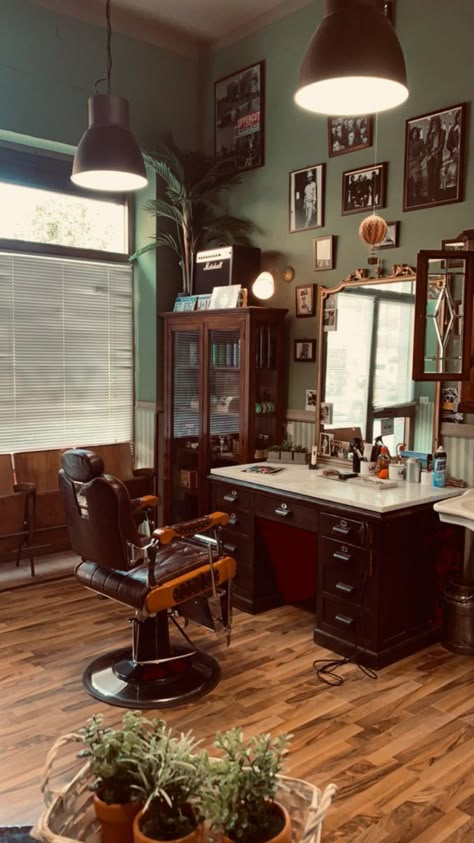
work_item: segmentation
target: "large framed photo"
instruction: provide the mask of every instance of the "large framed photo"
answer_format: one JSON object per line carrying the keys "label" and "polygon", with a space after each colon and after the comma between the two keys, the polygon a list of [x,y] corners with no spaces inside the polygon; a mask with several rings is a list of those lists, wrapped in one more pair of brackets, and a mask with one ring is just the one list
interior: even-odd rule
{"label": "large framed photo", "polygon": [[363,115],[359,116],[354,116],[328,117],[328,152],[330,157],[344,154],[363,149],[372,146],[372,139],[373,117],[369,115]]}
{"label": "large framed photo", "polygon": [[315,316],[315,284],[304,285],[295,286],[295,302],[296,318]]}
{"label": "large framed photo", "polygon": [[233,160],[236,171],[244,171],[264,166],[264,62],[261,61],[215,82],[214,100],[215,104],[215,152],[217,160],[224,158]]}
{"label": "large framed photo", "polygon": [[365,212],[386,206],[387,161],[382,163],[344,172],[342,180],[342,215]]}
{"label": "large framed photo", "polygon": [[444,204],[462,201],[464,181],[463,175],[466,120],[467,107],[465,102],[443,110],[430,113],[406,120],[404,176],[404,211],[436,206]]}
{"label": "large framed photo", "polygon": [[290,172],[289,177],[289,229],[292,233],[304,230],[323,227],[324,221],[324,163],[306,167],[302,169]]}

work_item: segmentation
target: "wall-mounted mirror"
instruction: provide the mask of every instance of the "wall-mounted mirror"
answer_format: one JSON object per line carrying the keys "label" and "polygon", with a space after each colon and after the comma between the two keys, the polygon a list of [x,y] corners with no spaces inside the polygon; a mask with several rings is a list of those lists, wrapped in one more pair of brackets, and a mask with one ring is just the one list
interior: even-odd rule
{"label": "wall-mounted mirror", "polygon": [[321,455],[348,459],[347,447],[339,444],[348,441],[359,432],[364,442],[372,442],[380,434],[391,453],[395,454],[397,444],[403,442],[412,450],[432,452],[438,440],[439,383],[414,382],[412,378],[416,276],[413,268],[402,266],[393,275],[371,278],[349,276],[335,288],[318,287],[318,322],[319,328],[316,430],[323,434],[318,443]]}

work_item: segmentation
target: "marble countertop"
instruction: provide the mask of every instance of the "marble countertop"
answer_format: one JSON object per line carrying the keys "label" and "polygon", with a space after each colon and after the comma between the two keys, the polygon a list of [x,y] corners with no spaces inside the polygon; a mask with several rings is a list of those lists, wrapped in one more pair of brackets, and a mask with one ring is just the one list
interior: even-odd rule
{"label": "marble countertop", "polygon": [[[211,476],[217,479],[233,481],[247,486],[258,487],[273,492],[290,493],[304,498],[343,504],[381,514],[417,505],[427,504],[464,493],[465,489],[449,487],[437,488],[419,483],[397,482],[396,488],[379,489],[370,486],[370,482],[357,478],[342,481],[323,477],[322,469],[310,470],[305,465],[286,465],[277,473],[269,475],[248,472],[244,470],[255,463],[244,465],[232,466],[211,469]],[[266,466],[281,467],[278,463],[259,463]]]}

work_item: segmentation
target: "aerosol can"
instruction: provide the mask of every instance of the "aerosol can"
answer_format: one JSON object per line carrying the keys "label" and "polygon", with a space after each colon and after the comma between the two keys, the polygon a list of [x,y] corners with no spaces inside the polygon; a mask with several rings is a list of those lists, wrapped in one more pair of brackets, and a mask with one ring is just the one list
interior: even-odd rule
{"label": "aerosol can", "polygon": [[433,487],[443,487],[446,485],[447,463],[447,456],[446,452],[442,446],[439,446],[435,452],[433,460]]}

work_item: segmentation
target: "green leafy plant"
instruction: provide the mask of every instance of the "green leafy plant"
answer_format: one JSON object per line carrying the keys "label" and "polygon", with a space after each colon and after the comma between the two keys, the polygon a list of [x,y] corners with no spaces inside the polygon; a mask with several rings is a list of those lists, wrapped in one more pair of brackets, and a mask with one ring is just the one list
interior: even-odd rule
{"label": "green leafy plant", "polygon": [[140,786],[138,792],[145,801],[140,827],[144,834],[152,839],[165,840],[173,840],[183,837],[193,831],[202,819],[202,795],[205,785],[209,764],[206,752],[196,752],[199,742],[189,733],[173,737],[169,729],[163,728],[160,734],[151,738],[145,763],[140,766]]}
{"label": "green leafy plant", "polygon": [[147,202],[144,207],[157,219],[158,232],[153,241],[135,252],[131,260],[149,251],[164,246],[175,252],[182,270],[183,293],[189,295],[192,288],[192,273],[194,258],[197,251],[207,246],[220,245],[250,244],[250,236],[256,227],[249,221],[222,212],[218,204],[222,193],[242,181],[227,159],[215,160],[199,151],[180,150],[170,135],[162,140],[156,154],[144,154],[145,161],[156,173],[164,196]]}
{"label": "green leafy plant", "polygon": [[151,721],[144,717],[138,712],[129,711],[123,715],[121,728],[104,727],[102,714],[94,716],[83,729],[78,731],[87,747],[78,752],[78,756],[88,758],[95,781],[93,787],[100,799],[109,804],[123,804],[139,799],[138,786],[141,782],[143,766],[149,765],[149,742],[159,740],[163,727],[163,721],[155,719]]}
{"label": "green leafy plant", "polygon": [[294,448],[292,442],[289,440],[284,440],[281,444],[280,449],[281,451],[290,452],[295,449]]}
{"label": "green leafy plant", "polygon": [[277,776],[281,770],[289,738],[286,734],[273,738],[268,734],[262,734],[245,741],[242,730],[237,728],[216,735],[215,747],[224,753],[222,758],[210,760],[208,782],[204,795],[204,808],[205,814],[212,827],[220,830],[233,841],[251,841],[257,843],[271,839],[282,829],[281,815],[275,808],[274,799],[278,783]]}
{"label": "green leafy plant", "polygon": [[295,445],[293,448],[294,452],[299,453],[307,453],[307,449],[304,446],[300,445]]}

